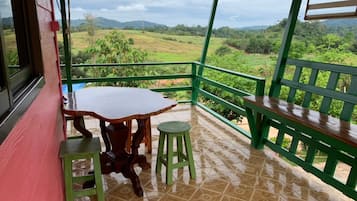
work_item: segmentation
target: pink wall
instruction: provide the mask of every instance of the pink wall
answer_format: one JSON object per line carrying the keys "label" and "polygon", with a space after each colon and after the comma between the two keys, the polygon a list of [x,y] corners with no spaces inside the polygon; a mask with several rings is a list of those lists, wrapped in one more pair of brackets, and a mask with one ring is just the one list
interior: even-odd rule
{"label": "pink wall", "polygon": [[0,200],[9,201],[64,201],[64,196],[63,179],[62,175],[61,162],[58,156],[59,145],[64,136],[63,121],[63,117],[61,111],[61,105],[60,78],[58,66],[58,56],[55,32],[51,31],[50,22],[54,19],[53,10],[53,5],[51,0],[37,0],[37,9],[39,22],[42,54],[42,59],[44,64],[45,86],[41,89],[40,93],[27,111],[18,122],[7,138],[0,147]]}

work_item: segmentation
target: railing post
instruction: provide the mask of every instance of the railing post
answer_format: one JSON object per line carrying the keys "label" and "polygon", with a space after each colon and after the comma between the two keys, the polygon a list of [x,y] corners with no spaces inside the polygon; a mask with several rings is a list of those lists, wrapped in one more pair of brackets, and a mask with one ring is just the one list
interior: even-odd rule
{"label": "railing post", "polygon": [[269,96],[271,96],[275,97],[279,95],[281,86],[279,83],[282,78],[283,74],[284,73],[289,50],[294,32],[297,19],[301,4],[302,0],[293,0],[291,6],[288,19],[287,21],[285,30],[279,54],[272,81],[271,87],[269,91]]}
{"label": "railing post", "polygon": [[66,80],[68,92],[72,92],[73,91],[72,84],[71,62],[71,48],[69,40],[69,36],[70,32],[67,22],[66,8],[65,1],[66,0],[60,0],[62,25],[63,43],[64,47],[65,59],[65,66],[66,76],[67,82]]}
{"label": "railing post", "polygon": [[[201,77],[203,73],[203,70],[207,55],[208,48],[212,31],[214,21],[215,17],[218,0],[213,0],[212,8],[208,26],[207,29],[206,35],[201,57],[200,62],[200,64],[197,75],[199,77]],[[196,79],[196,83],[194,84],[197,90],[195,96],[192,97],[192,103],[195,104],[197,103],[199,86],[200,86],[200,82],[199,79]]]}
{"label": "railing post", "polygon": [[255,95],[258,96],[262,96],[264,95],[265,87],[265,79],[261,80],[257,80],[256,86],[256,90]]}
{"label": "railing post", "polygon": [[198,104],[197,103],[198,97],[198,88],[199,82],[197,81],[199,81],[197,77],[197,66],[195,62],[193,62],[192,65],[192,82],[191,80],[192,87],[191,104],[194,105]]}

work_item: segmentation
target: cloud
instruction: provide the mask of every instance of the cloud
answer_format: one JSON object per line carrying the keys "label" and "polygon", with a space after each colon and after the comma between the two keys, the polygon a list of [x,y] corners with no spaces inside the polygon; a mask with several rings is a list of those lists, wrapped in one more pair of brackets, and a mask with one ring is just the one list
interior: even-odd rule
{"label": "cloud", "polygon": [[121,5],[116,7],[116,10],[119,11],[127,12],[134,11],[143,11],[147,10],[145,6],[146,5],[140,4],[130,4],[132,5],[121,6]]}
{"label": "cloud", "polygon": [[[212,4],[212,0],[89,0],[77,0],[70,3],[72,7],[71,12],[72,19],[84,18],[84,14],[89,13],[98,17],[103,17],[120,21],[145,20],[172,26],[179,24],[192,25],[198,25],[207,26]],[[214,27],[228,26],[233,27],[264,25],[271,25],[276,23],[282,19],[287,17],[292,0],[219,0]]]}
{"label": "cloud", "polygon": [[71,12],[82,12],[82,13],[86,12],[86,10],[80,7],[75,7],[77,8],[71,8]]}

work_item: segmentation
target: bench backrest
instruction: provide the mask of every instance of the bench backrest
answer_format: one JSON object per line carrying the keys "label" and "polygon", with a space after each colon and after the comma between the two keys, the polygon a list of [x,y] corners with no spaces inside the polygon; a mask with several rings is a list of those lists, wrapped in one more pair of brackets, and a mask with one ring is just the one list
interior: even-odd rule
{"label": "bench backrest", "polygon": [[354,106],[357,104],[357,67],[323,63],[302,60],[288,59],[284,70],[281,77],[278,77],[272,81],[272,85],[270,91],[270,96],[277,97],[291,103],[295,103],[304,107],[337,117],[343,120],[357,122],[357,107]]}

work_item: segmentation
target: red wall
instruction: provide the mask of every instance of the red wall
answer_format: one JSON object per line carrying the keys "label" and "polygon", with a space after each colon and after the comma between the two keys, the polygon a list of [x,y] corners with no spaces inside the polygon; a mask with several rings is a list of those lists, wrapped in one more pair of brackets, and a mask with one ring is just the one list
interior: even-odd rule
{"label": "red wall", "polygon": [[40,93],[27,111],[18,122],[7,138],[0,147],[0,200],[9,201],[64,201],[64,196],[63,179],[62,175],[61,162],[58,156],[59,144],[64,135],[63,122],[63,117],[61,111],[61,105],[60,78],[58,66],[58,54],[55,34],[51,29],[50,23],[54,18],[52,0],[38,0],[36,5],[39,22],[42,54],[42,59],[44,64],[45,86],[41,89]]}

